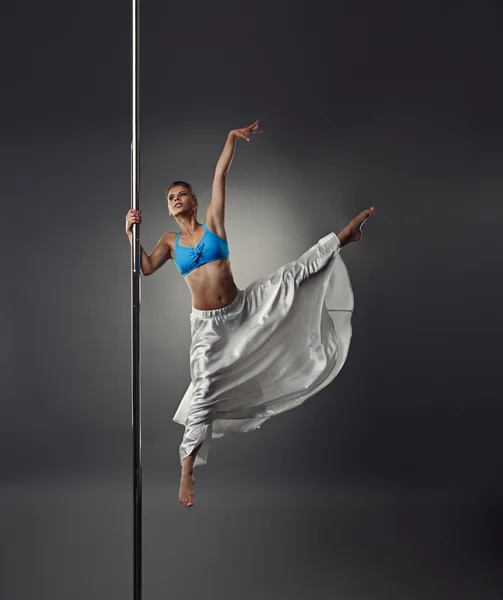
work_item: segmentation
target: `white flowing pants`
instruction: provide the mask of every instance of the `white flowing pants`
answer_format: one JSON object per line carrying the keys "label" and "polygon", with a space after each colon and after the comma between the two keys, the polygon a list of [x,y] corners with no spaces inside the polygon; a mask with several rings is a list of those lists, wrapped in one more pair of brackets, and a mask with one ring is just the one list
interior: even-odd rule
{"label": "white flowing pants", "polygon": [[351,318],[353,310],[353,294],[347,270],[339,254],[340,243],[335,233],[330,233],[304,253],[300,258],[283,266],[271,275],[254,282],[240,292],[231,304],[221,309],[204,311],[193,308],[190,319],[192,340],[190,351],[191,382],[174,417],[174,421],[186,426],[180,449],[181,463],[201,443],[194,465],[206,464],[211,439],[231,433],[253,431],[273,416],[297,406],[329,384],[336,376],[346,360],[351,338]]}

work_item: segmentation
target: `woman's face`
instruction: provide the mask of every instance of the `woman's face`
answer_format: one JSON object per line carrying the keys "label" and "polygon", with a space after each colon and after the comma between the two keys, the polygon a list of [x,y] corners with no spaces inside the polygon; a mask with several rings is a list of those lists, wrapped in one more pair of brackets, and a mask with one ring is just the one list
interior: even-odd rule
{"label": "woman's face", "polygon": [[168,211],[170,216],[176,216],[182,214],[192,213],[197,204],[190,192],[185,186],[175,186],[169,190],[168,197]]}

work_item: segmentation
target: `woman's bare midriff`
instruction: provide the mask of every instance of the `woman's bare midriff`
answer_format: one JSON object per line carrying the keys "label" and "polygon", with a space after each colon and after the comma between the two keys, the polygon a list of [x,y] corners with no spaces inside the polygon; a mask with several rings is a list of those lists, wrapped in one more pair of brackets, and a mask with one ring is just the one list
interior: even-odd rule
{"label": "woman's bare midriff", "polygon": [[230,265],[230,259],[226,258],[201,265],[185,276],[185,280],[192,294],[192,303],[193,307],[199,310],[213,310],[222,308],[230,304],[236,297],[239,291],[234,281]]}

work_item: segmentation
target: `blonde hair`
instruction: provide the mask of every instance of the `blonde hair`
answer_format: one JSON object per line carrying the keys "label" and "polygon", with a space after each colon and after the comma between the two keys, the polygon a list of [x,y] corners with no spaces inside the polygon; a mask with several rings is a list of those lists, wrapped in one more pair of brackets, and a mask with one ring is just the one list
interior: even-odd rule
{"label": "blonde hair", "polygon": [[192,187],[188,182],[182,181],[175,181],[170,184],[166,190],[165,194],[167,200],[169,195],[169,191],[174,187],[179,186],[183,186],[187,188],[195,200],[197,201],[197,197]]}
{"label": "blonde hair", "polygon": [[[173,181],[168,187],[165,192],[166,200],[168,200],[169,196],[169,191],[174,187],[179,186],[183,186],[187,188],[195,201],[197,202],[197,197],[190,183],[183,181]],[[195,210],[196,218],[197,220],[197,206]]]}

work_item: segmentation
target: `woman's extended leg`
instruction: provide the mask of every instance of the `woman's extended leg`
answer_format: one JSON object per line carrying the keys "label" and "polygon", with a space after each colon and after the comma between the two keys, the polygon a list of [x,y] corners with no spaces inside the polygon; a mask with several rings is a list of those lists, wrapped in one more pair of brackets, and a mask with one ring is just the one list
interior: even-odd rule
{"label": "woman's extended leg", "polygon": [[195,458],[202,444],[199,444],[192,452],[191,454],[184,459],[182,467],[179,496],[180,502],[186,507],[191,507],[193,504],[193,485],[195,482],[193,471]]}
{"label": "woman's extended leg", "polygon": [[361,228],[364,223],[375,211],[374,206],[369,209],[367,209],[358,214],[337,236],[342,247],[352,242],[360,242],[362,235]]}
{"label": "woman's extended leg", "polygon": [[[300,284],[307,279],[322,269],[332,257],[334,252],[352,242],[359,242],[362,236],[361,228],[365,221],[374,214],[375,209],[372,207],[361,212],[349,222],[347,226],[336,236],[332,233],[326,236],[316,244],[310,248],[298,259],[287,264],[278,271],[278,273],[293,275],[297,283]],[[338,240],[336,243],[334,239]]]}

